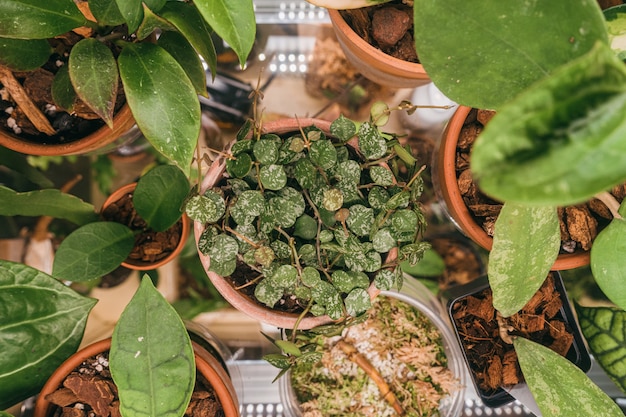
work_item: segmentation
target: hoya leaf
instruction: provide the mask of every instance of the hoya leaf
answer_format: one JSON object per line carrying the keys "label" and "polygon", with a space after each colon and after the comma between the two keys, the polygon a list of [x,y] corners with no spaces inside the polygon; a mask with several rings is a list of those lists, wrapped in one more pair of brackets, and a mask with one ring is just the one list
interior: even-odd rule
{"label": "hoya leaf", "polygon": [[344,200],[343,193],[340,189],[336,188],[331,188],[323,191],[322,207],[327,210],[333,212],[338,210],[342,207]]}
{"label": "hoya leaf", "polygon": [[5,409],[39,392],[46,381],[61,363],[77,350],[82,339],[88,315],[96,300],[84,297],[49,275],[23,264],[0,260],[0,304],[2,308],[2,336],[0,340],[0,398],[0,409]]}
{"label": "hoya leaf", "polygon": [[262,303],[269,307],[273,307],[283,296],[283,288],[267,279],[262,279],[256,286],[254,292],[255,297]]}
{"label": "hoya leaf", "polygon": [[66,65],[60,67],[55,76],[52,83],[51,92],[53,100],[58,107],[65,110],[70,113],[72,112],[77,95],[71,83],[68,66]]}
{"label": "hoya leaf", "polygon": [[301,280],[303,284],[310,287],[317,285],[321,278],[319,271],[315,268],[308,266],[302,270],[301,276]]}
{"label": "hoya leaf", "polygon": [[361,170],[360,166],[358,162],[354,160],[348,160],[339,163],[336,170],[336,177],[342,182],[346,182],[358,184],[360,180],[361,174]]}
{"label": "hoya leaf", "polygon": [[223,262],[233,260],[235,259],[238,252],[238,245],[236,240],[232,237],[226,234],[220,234],[212,240],[212,246],[208,253],[212,261],[219,262]]}
{"label": "hoya leaf", "polygon": [[356,288],[360,288],[365,289],[369,286],[369,279],[367,275],[362,272],[348,271],[337,270],[332,273],[332,284],[339,292],[344,293],[349,293]]}
{"label": "hoya leaf", "polygon": [[598,234],[593,243],[590,256],[590,264],[595,281],[609,299],[624,310],[626,307],[626,289],[624,284],[626,277],[626,272],[622,266],[622,257],[626,248],[626,220],[623,218],[614,218],[608,226]]}
{"label": "hoya leaf", "polygon": [[537,83],[501,109],[487,125],[473,146],[471,169],[483,192],[496,199],[526,204],[564,206],[586,201],[596,194],[623,182],[626,177],[626,122],[623,115],[626,110],[626,67],[605,44],[599,44],[590,53],[560,68],[547,78]]}
{"label": "hoya leaf", "polygon": [[309,156],[314,165],[319,167],[324,170],[327,170],[335,166],[337,162],[337,152],[333,144],[330,140],[319,140],[312,143],[310,147],[310,151]]}
{"label": "hoya leaf", "polygon": [[359,148],[366,158],[370,160],[374,160],[383,157],[387,151],[386,140],[381,135],[377,128],[372,124],[366,122],[361,125],[358,132],[359,144]]}
{"label": "hoya leaf", "polygon": [[120,409],[121,415],[177,417],[183,415],[189,403],[195,384],[196,371],[193,347],[185,326],[178,314],[153,285],[149,277],[145,274],[137,291],[122,313],[113,333],[110,352],[110,372],[119,391]]}
{"label": "hoya leaf", "polygon": [[555,417],[567,417],[577,415],[614,417],[623,416],[623,413],[614,401],[605,393],[583,372],[568,360],[550,349],[537,343],[518,336],[514,341],[515,350],[517,354],[522,371],[529,388],[543,415]]}
{"label": "hoya leaf", "polygon": [[0,215],[9,216],[50,216],[56,218],[68,220],[78,225],[83,225],[96,220],[98,217],[95,212],[95,208],[90,204],[81,200],[73,195],[64,193],[57,189],[47,189],[35,191],[19,193],[6,187],[0,185]]}
{"label": "hoya leaf", "polygon": [[370,168],[370,174],[375,184],[382,186],[389,186],[393,184],[394,180],[393,174],[392,174],[391,170],[381,166],[374,166]]}
{"label": "hoya leaf", "polygon": [[298,237],[309,240],[316,238],[318,227],[318,222],[312,217],[306,214],[304,214],[296,219],[293,235]]}
{"label": "hoya leaf", "polygon": [[104,25],[115,26],[123,24],[125,21],[117,5],[116,1],[106,0],[89,0],[89,9],[99,23]]}
{"label": "hoya leaf", "polygon": [[137,30],[144,18],[144,6],[155,12],[159,12],[167,0],[115,0],[120,13],[128,25],[129,32],[133,33]]}
{"label": "hoya leaf", "polygon": [[488,270],[489,282],[493,292],[493,305],[505,317],[514,314],[524,306],[541,286],[548,274],[558,254],[560,246],[560,227],[556,207],[529,207],[505,203],[496,221],[492,250],[489,255],[489,266]]}
{"label": "hoya leaf", "polygon": [[[475,4],[458,0],[442,2],[426,0],[417,0],[414,4],[415,45],[422,64],[436,86],[450,99],[460,104],[480,108],[499,110],[503,103],[507,102],[533,83],[548,75],[561,65],[589,51],[597,40],[607,43],[607,36],[603,16],[595,0],[578,1],[575,5],[563,0],[557,1],[528,3],[518,2],[504,2]],[[537,33],[541,33],[541,42],[537,41]],[[564,6],[568,11],[566,18],[563,14]],[[455,27],[464,28],[463,30],[449,30]],[[444,15],[446,24],[441,23]]]}
{"label": "hoya leaf", "polygon": [[396,241],[388,228],[382,228],[377,231],[372,237],[372,241],[374,248],[377,252],[384,253],[388,252],[397,245]]}
{"label": "hoya leaf", "polygon": [[146,138],[159,152],[168,158],[188,174],[200,131],[200,105],[194,88],[182,67],[161,47],[148,43],[139,43],[125,45],[118,59],[120,73],[128,103],[138,126]]}
{"label": "hoya leaf", "polygon": [[20,39],[42,39],[51,38],[69,31],[75,28],[82,26],[86,23],[86,19],[73,1],[61,0],[52,0],[43,2],[36,0],[25,0],[9,1],[0,1],[0,37],[4,37]]}
{"label": "hoya leaf", "polygon": [[14,71],[28,71],[36,69],[46,63],[52,52],[50,44],[44,39],[15,39],[0,37],[0,65],[3,65]]}
{"label": "hoya leaf", "polygon": [[184,208],[188,216],[195,221],[203,223],[213,223],[218,221],[222,217],[225,212],[225,202],[221,195],[211,190],[207,190],[204,195],[198,195],[191,197]]}
{"label": "hoya leaf", "polygon": [[262,166],[259,172],[259,177],[263,186],[270,190],[278,190],[282,188],[286,185],[287,181],[287,176],[283,167],[284,166],[278,165],[273,164],[271,165]]}
{"label": "hoya leaf", "polygon": [[275,272],[271,277],[271,281],[273,285],[276,285],[282,288],[288,288],[296,284],[298,276],[297,270],[294,266],[290,265],[281,265]]}
{"label": "hoya leaf", "polygon": [[231,47],[238,57],[241,67],[243,67],[252,48],[256,35],[256,24],[253,1],[251,0],[242,0],[234,2],[229,0],[198,0],[194,2],[201,14],[215,32]]}
{"label": "hoya leaf", "polygon": [[390,290],[393,286],[395,282],[395,273],[387,269],[383,269],[376,274],[374,279],[374,283],[377,289],[385,291]]}
{"label": "hoya leaf", "polygon": [[240,153],[233,159],[228,159],[226,162],[226,169],[228,173],[232,176],[236,178],[242,178],[246,176],[250,171],[252,166],[252,159],[248,153]]}
{"label": "hoya leaf", "polygon": [[370,109],[370,117],[372,121],[375,126],[383,126],[387,124],[389,120],[390,111],[388,106],[385,102],[381,101],[376,101],[378,102],[373,103]]}
{"label": "hoya leaf", "polygon": [[72,49],[69,58],[69,75],[77,95],[100,117],[106,122],[109,127],[113,128],[113,115],[117,93],[119,76],[116,62],[112,53],[105,44],[94,38],[81,39]]}
{"label": "hoya leaf", "polygon": [[331,123],[330,130],[331,134],[344,142],[346,142],[350,139],[356,134],[357,130],[355,123],[351,120],[342,115]]}
{"label": "hoya leaf", "polygon": [[272,140],[259,140],[254,142],[253,151],[256,160],[261,164],[269,165],[273,164],[277,161],[278,157],[278,146],[276,142]]}
{"label": "hoya leaf", "polygon": [[53,265],[53,275],[61,279],[78,282],[85,281],[101,277],[117,268],[129,255],[134,245],[134,236],[132,230],[121,224],[113,222],[94,222],[81,227],[74,231],[63,240],[56,253]]}
{"label": "hoya leaf", "polygon": [[367,236],[369,233],[372,225],[374,221],[374,212],[371,208],[358,204],[349,207],[349,215],[346,221],[347,225],[351,231],[360,236]]}
{"label": "hoya leaf", "polygon": [[371,299],[369,295],[365,289],[361,288],[356,288],[349,293],[344,300],[346,310],[349,315],[354,317],[367,311],[371,306]]}
{"label": "hoya leaf", "polygon": [[576,305],[577,314],[583,334],[593,356],[607,374],[617,385],[626,394],[626,334],[624,330],[626,323],[626,311],[615,307],[587,307]]}
{"label": "hoya leaf", "polygon": [[224,260],[220,261],[216,260],[212,260],[209,270],[223,277],[229,276],[235,272],[237,265],[236,259],[230,259],[228,260]]}
{"label": "hoya leaf", "polygon": [[280,369],[288,369],[291,365],[289,359],[289,357],[279,353],[275,353],[273,354],[267,354],[263,356],[263,360],[267,361],[269,363],[273,366]]}
{"label": "hoya leaf", "polygon": [[147,223],[152,228],[157,231],[165,231],[177,222],[180,218],[182,213],[181,208],[189,192],[189,183],[187,178],[178,167],[171,165],[159,165],[146,173],[138,182],[133,194],[133,203],[137,212]]}

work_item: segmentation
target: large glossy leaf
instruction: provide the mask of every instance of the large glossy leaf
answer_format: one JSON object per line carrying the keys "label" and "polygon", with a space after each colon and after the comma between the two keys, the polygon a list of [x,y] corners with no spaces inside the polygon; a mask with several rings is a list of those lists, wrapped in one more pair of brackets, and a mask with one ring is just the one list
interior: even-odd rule
{"label": "large glossy leaf", "polygon": [[125,416],[146,416],[177,417],[182,416],[190,400],[195,381],[195,364],[194,355],[190,339],[182,321],[174,309],[154,287],[148,276],[144,276],[138,290],[122,314],[113,333],[110,354],[110,369],[119,393],[121,414]]}
{"label": "large glossy leaf", "polygon": [[198,53],[206,62],[214,76],[217,70],[217,55],[213,41],[211,37],[212,29],[204,19],[198,10],[194,5],[183,2],[168,2],[163,9],[160,14],[164,18],[174,25],[192,45]]}
{"label": "large glossy leaf", "polygon": [[106,0],[89,0],[89,8],[92,13],[98,22],[103,25],[115,26],[123,24],[125,21],[117,5],[116,1]]}
{"label": "large glossy leaf", "polygon": [[544,416],[557,417],[586,416],[623,417],[623,413],[614,401],[605,393],[583,372],[568,360],[550,349],[537,343],[518,336],[514,341],[515,350],[518,356],[523,375],[526,380],[532,394]]}
{"label": "large glossy leaf", "polygon": [[0,37],[0,65],[3,65],[14,71],[28,71],[36,69],[46,63],[52,52],[50,44],[44,39],[20,39],[4,38]]}
{"label": "large glossy leaf", "polygon": [[92,204],[87,203],[72,195],[63,193],[57,189],[47,189],[43,190],[19,193],[11,189],[0,185],[0,215],[11,216],[21,215],[24,216],[41,216],[45,215],[68,220],[78,225],[82,225],[98,219]]}
{"label": "large glossy leaf", "polygon": [[140,44],[130,44],[124,47],[118,59],[119,68],[127,100],[137,124],[144,135],[157,150],[177,165],[185,172],[188,173],[200,130],[200,106],[196,92],[181,66],[161,47],[148,43]]}
{"label": "large glossy leaf", "polygon": [[493,305],[503,316],[507,317],[519,311],[530,299],[541,286],[548,274],[558,255],[560,246],[560,227],[556,207],[533,207],[516,205],[512,203],[505,203],[496,222],[492,249],[489,255],[488,273],[490,286],[493,292]]}
{"label": "large glossy leaf", "polygon": [[178,167],[171,165],[161,165],[154,168],[144,175],[139,181],[133,195],[133,203],[137,212],[148,224],[152,228],[158,231],[165,231],[179,220],[182,213],[181,208],[189,192],[190,185],[187,178]]}
{"label": "large glossy leaf", "polygon": [[227,0],[195,0],[196,6],[204,18],[214,30],[233,50],[238,56],[241,66],[243,67],[252,48],[256,34],[256,22],[252,0],[241,0],[236,2]]}
{"label": "large glossy leaf", "polygon": [[129,32],[134,32],[138,28],[140,24],[143,19],[143,15],[142,0],[115,0],[118,9],[121,15],[126,23],[128,27]]}
{"label": "large glossy leaf", "polygon": [[21,39],[43,39],[50,38],[69,31],[85,24],[86,20],[75,4],[73,0],[0,0],[0,36]]}
{"label": "large glossy leaf", "polygon": [[183,35],[178,32],[172,31],[164,31],[159,37],[157,44],[162,47],[172,55],[182,66],[198,94],[208,97],[207,88],[207,81],[205,71],[200,58],[196,51]]}
{"label": "large glossy leaf", "polygon": [[144,18],[139,26],[136,32],[138,39],[142,40],[148,37],[153,33],[159,33],[163,30],[171,31],[176,28],[172,25],[165,19],[151,11],[144,3],[143,6]]}
{"label": "large glossy leaf", "polygon": [[[42,188],[53,188],[55,184],[38,170],[28,163],[25,155],[3,147],[0,147],[0,163],[9,169],[22,176],[26,179]],[[1,186],[0,187],[0,196],[3,191]],[[6,201],[3,197],[1,200]],[[93,211],[93,206],[90,210]]]}
{"label": "large glossy leaf", "polygon": [[80,98],[99,116],[106,122],[109,127],[113,128],[113,115],[118,88],[119,76],[116,62],[111,50],[101,42],[93,38],[87,38],[80,41],[72,48],[69,59],[69,73],[74,89]]}
{"label": "large glossy leaf", "polygon": [[113,222],[94,222],[86,225],[76,230],[66,237],[57,250],[53,265],[53,275],[60,279],[79,282],[101,277],[117,268],[129,255],[134,245],[134,236],[132,230],[121,224]]}
{"label": "large glossy leaf", "polygon": [[584,307],[576,304],[576,309],[582,332],[595,359],[607,374],[625,394],[626,392],[626,311],[613,307]]}
{"label": "large glossy leaf", "polygon": [[0,322],[0,397],[0,409],[5,409],[37,393],[54,370],[66,359],[77,350],[82,338],[88,314],[97,301],[80,295],[52,277],[26,265],[0,260],[0,305],[2,309],[2,318]]}
{"label": "large glossy leaf", "polygon": [[561,65],[589,51],[597,40],[607,43],[607,36],[601,11],[595,0],[581,0],[574,3],[564,0],[530,2],[507,1],[497,2],[469,2],[461,0],[443,1],[415,0],[414,7],[415,42],[420,61],[435,84],[446,96],[458,103],[478,108],[497,109],[534,82],[543,78]]}
{"label": "large glossy leaf", "polygon": [[623,116],[626,111],[626,67],[605,44],[599,44],[589,54],[555,71],[550,77],[539,82],[501,109],[485,128],[474,144],[471,162],[472,171],[484,192],[500,200],[538,205],[564,206],[586,201],[596,194],[624,181],[626,177],[626,120]]}
{"label": "large glossy leaf", "polygon": [[614,218],[608,226],[600,232],[594,241],[591,251],[590,264],[595,281],[609,299],[622,309],[626,309],[626,272],[623,266],[623,256],[626,251],[626,221],[623,216],[626,216],[626,199],[620,207],[619,213],[623,218]]}

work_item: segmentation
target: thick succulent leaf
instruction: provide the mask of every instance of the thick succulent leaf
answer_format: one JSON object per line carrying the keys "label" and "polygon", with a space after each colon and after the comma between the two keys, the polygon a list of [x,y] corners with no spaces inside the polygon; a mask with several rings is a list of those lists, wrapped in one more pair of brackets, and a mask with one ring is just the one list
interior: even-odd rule
{"label": "thick succulent leaf", "polygon": [[122,25],[125,21],[117,5],[116,1],[106,0],[89,0],[89,9],[99,23],[103,25],[113,26]]}
{"label": "thick succulent leaf", "polygon": [[53,275],[61,279],[78,282],[85,281],[101,277],[117,268],[129,255],[134,245],[134,236],[132,230],[121,224],[113,222],[94,222],[81,227],[73,232],[65,238],[57,250],[53,265]]}
{"label": "thick succulent leaf", "polygon": [[178,167],[171,165],[161,165],[154,168],[141,177],[133,194],[133,203],[137,212],[148,224],[152,228],[158,231],[165,231],[173,225],[180,219],[182,212],[182,206],[189,192],[189,182],[187,178]]}
{"label": "thick succulent leaf", "polygon": [[[578,1],[574,4],[566,0],[528,3],[520,2],[473,3],[460,0],[444,1],[416,0],[414,4],[415,46],[422,64],[437,87],[448,97],[457,103],[479,108],[498,109],[534,82],[543,78],[561,65],[589,51],[597,40],[608,42],[603,16],[595,0]],[[537,41],[537,34],[541,34],[541,42]],[[450,30],[450,28],[463,28],[463,30]],[[567,8],[567,17],[562,13]]]}
{"label": "thick succulent leaf", "polygon": [[67,65],[61,66],[55,75],[52,83],[51,92],[54,103],[58,108],[66,110],[68,113],[72,113],[74,105],[77,95],[72,85],[69,73],[69,69]]}
{"label": "thick succulent leaf", "polygon": [[213,75],[217,74],[217,55],[213,41],[211,37],[212,29],[194,5],[183,2],[168,2],[160,13],[160,15],[174,25],[193,46],[207,64]]}
{"label": "thick succulent leaf", "polygon": [[73,1],[69,0],[0,0],[0,37],[7,37],[21,39],[46,39],[62,34],[85,24],[86,20]]}
{"label": "thick succulent leaf", "polygon": [[576,309],[581,328],[593,356],[607,374],[625,394],[626,392],[626,311],[613,307],[585,307],[577,304]]}
{"label": "thick succulent leaf", "polygon": [[623,116],[626,111],[626,67],[605,44],[599,44],[589,54],[557,70],[549,77],[537,83],[499,111],[475,142],[472,153],[471,168],[482,190],[496,199],[535,205],[565,206],[586,201],[596,194],[623,182],[626,177],[626,120]]}
{"label": "thick succulent leaf", "polygon": [[515,350],[517,354],[523,374],[532,394],[544,416],[559,417],[584,416],[622,417],[623,413],[614,401],[605,393],[583,372],[568,360],[550,349],[537,343],[518,336],[514,341]]}
{"label": "thick succulent leaf", "polygon": [[556,207],[538,207],[522,206],[509,203],[505,203],[496,222],[492,249],[489,255],[488,273],[490,286],[493,292],[493,305],[505,317],[514,314],[524,306],[541,286],[548,274],[558,255],[560,244],[560,227]]}
{"label": "thick succulent leaf", "polygon": [[148,43],[126,45],[118,58],[119,68],[127,100],[137,124],[148,141],[161,153],[181,168],[183,172],[188,173],[200,130],[200,106],[196,92],[181,66],[161,47]]}
{"label": "thick succulent leaf", "polygon": [[77,350],[82,338],[88,314],[97,301],[82,296],[52,277],[26,265],[0,260],[0,304],[2,308],[2,319],[0,323],[0,352],[0,409],[5,409],[33,395],[37,394],[48,378],[61,363]]}
{"label": "thick succulent leaf", "polygon": [[174,59],[180,63],[196,90],[197,94],[208,97],[206,82],[206,75],[202,63],[198,54],[193,47],[181,33],[172,31],[164,31],[159,37],[157,44],[170,53]]}
{"label": "thick succulent leaf", "polygon": [[192,345],[184,324],[174,309],[154,287],[149,277],[145,275],[137,291],[122,313],[113,333],[110,354],[110,368],[113,379],[119,390],[120,406],[121,414],[127,416],[151,416],[178,417],[183,415],[190,400],[196,377],[195,360]]}
{"label": "thick succulent leaf", "polygon": [[21,215],[24,216],[42,216],[47,215],[55,218],[66,219],[78,225],[82,225],[94,221],[98,218],[95,212],[93,205],[87,203],[72,195],[64,193],[57,189],[47,189],[35,191],[19,193],[6,187],[0,185],[0,215],[11,216]]}
{"label": "thick succulent leaf", "polygon": [[254,43],[256,35],[256,23],[253,4],[253,0],[241,0],[236,2],[228,0],[197,0],[194,3],[204,18],[217,34],[231,47],[238,57],[241,65],[243,67]]}
{"label": "thick succulent leaf", "polygon": [[113,128],[113,115],[117,94],[119,79],[117,64],[111,50],[101,42],[93,38],[87,38],[80,41],[72,48],[69,59],[69,75],[77,95],[99,116],[106,122],[109,127]]}
{"label": "thick succulent leaf", "polygon": [[604,14],[606,22],[609,40],[611,48],[621,60],[626,59],[626,5],[622,4],[622,5],[617,6],[604,10]]}
{"label": "thick succulent leaf", "polygon": [[44,39],[16,39],[0,37],[0,65],[3,65],[14,71],[28,71],[36,69],[46,63],[52,52],[50,44]]}

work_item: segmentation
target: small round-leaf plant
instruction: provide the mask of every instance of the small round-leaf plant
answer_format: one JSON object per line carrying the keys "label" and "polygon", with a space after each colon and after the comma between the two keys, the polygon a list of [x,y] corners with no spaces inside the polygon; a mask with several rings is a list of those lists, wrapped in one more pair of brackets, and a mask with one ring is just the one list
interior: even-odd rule
{"label": "small round-leaf plant", "polygon": [[[222,276],[230,276],[244,271],[257,301],[271,308],[278,308],[283,300],[295,301],[296,309],[303,315],[327,315],[334,320],[358,317],[371,307],[369,288],[373,282],[378,289],[385,290],[402,285],[401,262],[418,263],[429,244],[420,240],[426,224],[418,201],[423,189],[422,170],[408,147],[400,144],[397,135],[383,132],[380,127],[387,121],[390,110],[384,102],[373,106],[369,121],[358,123],[341,116],[331,124],[329,136],[315,126],[301,126],[299,131],[280,136],[270,133],[262,133],[259,125],[251,121],[241,129],[227,156],[226,171],[220,183],[187,201],[186,212],[192,218],[207,225],[198,242],[198,249],[211,258],[210,270]],[[411,108],[404,102],[398,109]]]}

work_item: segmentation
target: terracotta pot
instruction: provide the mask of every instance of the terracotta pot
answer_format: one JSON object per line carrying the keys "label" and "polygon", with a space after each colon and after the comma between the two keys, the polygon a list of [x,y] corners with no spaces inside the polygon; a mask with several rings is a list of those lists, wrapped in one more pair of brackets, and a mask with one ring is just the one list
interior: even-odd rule
{"label": "terracotta pot", "polygon": [[126,103],[115,115],[113,121],[114,128],[112,129],[105,125],[96,131],[80,139],[66,143],[58,144],[49,144],[28,140],[17,135],[10,133],[4,129],[0,129],[0,145],[18,152],[31,155],[56,156],[82,154],[94,151],[112,143],[133,126],[135,122],[129,107]]}
{"label": "terracotta pot", "polygon": [[[457,228],[480,246],[487,250],[491,250],[493,240],[476,220],[464,201],[457,182],[456,161],[456,155],[458,138],[464,123],[469,113],[472,109],[466,106],[460,106],[453,115],[446,127],[438,151],[434,154],[433,165],[433,184],[439,199],[443,201],[448,215]],[[589,264],[590,255],[588,251],[577,250],[576,252],[560,254],[552,267],[553,270],[565,270],[575,268]]]}
{"label": "terracotta pot", "polygon": [[[121,265],[127,268],[135,270],[143,271],[156,269],[173,260],[182,250],[188,237],[190,230],[190,221],[187,215],[184,212],[180,220],[182,223],[182,229],[180,241],[174,250],[167,256],[155,262],[147,262],[139,260],[128,259],[121,263]],[[112,203],[118,200],[126,194],[132,193],[138,183],[135,182],[121,187],[112,193],[104,202],[102,206],[102,210]]]}
{"label": "terracotta pot", "polygon": [[367,42],[358,35],[343,18],[338,10],[328,9],[328,13],[337,38],[348,60],[367,78],[379,84],[394,88],[414,88],[426,84],[431,81],[421,64],[406,61],[390,56]]}
{"label": "terracotta pot", "polygon": [[[259,321],[281,328],[294,328],[300,316],[298,313],[290,313],[272,309],[259,303],[233,287],[227,279],[209,270],[210,264],[210,257],[198,250],[198,254],[207,275],[213,284],[223,297],[236,309]],[[269,133],[282,134],[292,132],[297,132],[301,126],[307,126],[314,125],[329,135],[331,122],[325,120],[305,118],[306,119],[284,119],[270,122],[263,124],[263,133]],[[225,171],[225,158],[219,158],[214,161],[207,172],[200,187],[201,194],[219,182]],[[317,317],[313,316],[307,316],[298,323],[298,328],[304,330],[332,322],[331,318],[325,315]],[[195,239],[197,243],[205,228],[203,223],[195,221],[194,226]],[[372,283],[368,291],[372,298],[378,295],[379,291]]]}
{"label": "terracotta pot", "polygon": [[[239,417],[239,406],[236,394],[228,375],[220,363],[203,348],[198,344],[192,341],[193,345],[197,370],[208,380],[215,391],[227,417]],[[46,400],[46,396],[60,387],[65,378],[85,360],[90,357],[109,350],[111,346],[111,338],[107,338],[83,348],[66,360],[50,377],[42,389],[35,404],[34,417],[45,417],[52,416],[55,406]]]}

